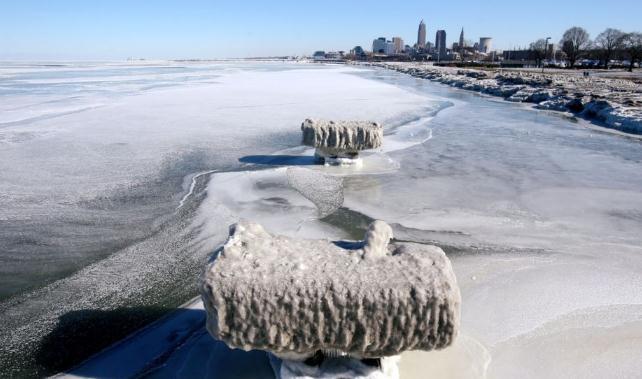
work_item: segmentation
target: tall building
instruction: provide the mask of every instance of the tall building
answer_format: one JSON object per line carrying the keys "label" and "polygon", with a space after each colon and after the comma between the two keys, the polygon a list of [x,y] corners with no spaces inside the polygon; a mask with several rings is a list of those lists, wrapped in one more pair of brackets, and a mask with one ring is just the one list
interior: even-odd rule
{"label": "tall building", "polygon": [[[388,40],[384,37],[379,37],[373,41],[372,49],[374,54],[378,54],[393,55],[396,53],[395,44],[393,41]],[[403,41],[399,38],[401,46],[400,50],[403,50]]]}
{"label": "tall building", "polygon": [[385,49],[384,53],[387,55],[394,55],[395,53],[395,46],[393,42],[388,40],[389,41],[386,41]]}
{"label": "tall building", "polygon": [[392,42],[394,46],[394,53],[397,54],[403,53],[404,49],[404,42],[402,38],[400,37],[393,37],[392,40]]}
{"label": "tall building", "polygon": [[373,53],[377,54],[378,53],[386,53],[386,39],[385,37],[381,37],[379,38],[374,40],[373,42],[372,49]]}
{"label": "tall building", "polygon": [[460,34],[458,47],[459,49],[463,49],[465,47],[464,42],[464,31],[463,26]]}
{"label": "tall building", "polygon": [[446,57],[446,31],[444,30],[438,30],[436,33],[435,46],[436,52],[438,55],[438,59],[441,59]]}
{"label": "tall building", "polygon": [[492,45],[492,38],[490,37],[482,37],[480,38],[479,47],[479,51],[485,53],[487,53],[491,51]]}
{"label": "tall building", "polygon": [[418,30],[417,44],[417,48],[421,49],[425,49],[426,43],[426,26],[423,20],[424,19],[422,19],[419,25]]}
{"label": "tall building", "polygon": [[351,54],[356,55],[354,56],[360,57],[365,56],[366,53],[365,53],[364,49],[360,46],[356,46],[351,50]]}

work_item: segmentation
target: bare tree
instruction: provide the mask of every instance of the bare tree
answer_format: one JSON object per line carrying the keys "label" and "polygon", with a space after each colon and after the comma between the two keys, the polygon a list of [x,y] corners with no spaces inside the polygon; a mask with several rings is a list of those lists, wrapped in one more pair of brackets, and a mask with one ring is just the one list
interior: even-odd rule
{"label": "bare tree", "polygon": [[560,42],[562,49],[566,54],[571,67],[574,67],[575,63],[581,56],[583,52],[590,44],[589,34],[586,30],[580,27],[572,27],[565,32]]}
{"label": "bare tree", "polygon": [[546,58],[547,47],[547,43],[545,39],[538,39],[537,41],[530,43],[529,48],[529,49],[532,53],[534,58],[539,62]]}
{"label": "bare tree", "polygon": [[596,46],[601,50],[604,67],[606,69],[608,69],[608,63],[613,55],[614,51],[620,47],[624,33],[620,30],[611,28],[608,28],[605,30],[596,37],[595,42]]}
{"label": "bare tree", "polygon": [[630,62],[629,67],[629,71],[633,72],[633,68],[636,61],[642,63],[642,33],[636,32],[624,34],[621,38],[620,42],[622,47],[626,52],[628,56]]}

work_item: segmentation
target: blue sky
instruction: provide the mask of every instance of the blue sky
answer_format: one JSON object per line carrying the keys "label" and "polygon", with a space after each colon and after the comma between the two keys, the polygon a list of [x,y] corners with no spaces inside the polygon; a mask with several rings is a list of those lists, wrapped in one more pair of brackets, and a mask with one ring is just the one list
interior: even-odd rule
{"label": "blue sky", "polygon": [[575,25],[584,26],[593,37],[607,27],[619,28],[625,31],[642,31],[642,0],[577,1],[562,0],[518,1],[463,1],[351,1],[347,0],[301,1],[188,1],[52,0],[46,1],[0,0],[0,60],[27,60],[31,59],[68,60],[124,59],[128,57],[162,58],[210,58],[310,54],[315,50],[348,50],[357,44],[369,49],[374,38],[400,36],[409,44],[415,43],[418,21],[423,18],[427,24],[429,41],[433,41],[436,29],[446,29],[448,44],[457,39],[462,25],[469,40],[474,41],[483,36],[493,36],[495,47],[501,49],[523,46],[536,39],[550,36],[556,43],[566,28]]}

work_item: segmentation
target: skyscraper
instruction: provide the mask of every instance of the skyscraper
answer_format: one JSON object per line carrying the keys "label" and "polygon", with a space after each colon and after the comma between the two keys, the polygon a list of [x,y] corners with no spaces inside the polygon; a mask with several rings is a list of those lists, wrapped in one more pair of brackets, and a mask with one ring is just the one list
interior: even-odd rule
{"label": "skyscraper", "polygon": [[490,37],[482,37],[480,38],[479,47],[479,51],[482,52],[487,53],[491,51],[492,43],[492,38]]}
{"label": "skyscraper", "polygon": [[379,37],[373,41],[372,49],[374,54],[379,54],[377,53],[385,54],[386,52],[386,38],[384,37]]}
{"label": "skyscraper", "polygon": [[423,20],[424,19],[422,19],[419,25],[418,30],[417,44],[417,48],[421,49],[425,49],[426,43],[426,26]]}
{"label": "skyscraper", "polygon": [[458,44],[459,49],[463,49],[465,47],[464,44],[464,31],[463,26],[462,28],[459,39],[459,46]]}
{"label": "skyscraper", "polygon": [[393,37],[392,40],[392,42],[394,46],[394,52],[395,54],[399,54],[403,52],[404,48],[404,42],[402,38],[400,37]]}
{"label": "skyscraper", "polygon": [[438,59],[442,59],[446,57],[446,31],[444,30],[438,30],[436,33],[435,46],[436,52],[438,55]]}

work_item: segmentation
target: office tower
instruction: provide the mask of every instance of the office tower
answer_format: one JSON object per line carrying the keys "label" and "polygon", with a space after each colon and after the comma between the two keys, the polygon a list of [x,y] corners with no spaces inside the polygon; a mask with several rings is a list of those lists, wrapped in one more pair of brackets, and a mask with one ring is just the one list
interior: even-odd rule
{"label": "office tower", "polygon": [[422,19],[419,25],[418,30],[417,44],[417,48],[421,49],[425,49],[426,43],[426,26],[423,20],[424,19]]}
{"label": "office tower", "polygon": [[492,45],[492,38],[490,37],[481,37],[479,43],[479,51],[482,52],[487,53],[491,51]]}
{"label": "office tower", "polygon": [[400,37],[393,37],[392,40],[392,42],[394,46],[394,52],[395,54],[399,54],[403,52],[404,48],[404,42],[402,38]]}
{"label": "office tower", "polygon": [[435,46],[436,52],[438,55],[438,59],[442,59],[446,57],[446,31],[444,30],[438,30],[436,33]]}
{"label": "office tower", "polygon": [[385,37],[381,37],[379,38],[374,40],[373,42],[372,49],[373,53],[377,54],[378,53],[386,53],[386,39]]}

